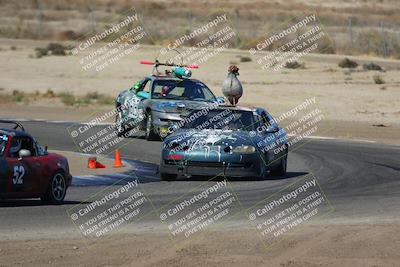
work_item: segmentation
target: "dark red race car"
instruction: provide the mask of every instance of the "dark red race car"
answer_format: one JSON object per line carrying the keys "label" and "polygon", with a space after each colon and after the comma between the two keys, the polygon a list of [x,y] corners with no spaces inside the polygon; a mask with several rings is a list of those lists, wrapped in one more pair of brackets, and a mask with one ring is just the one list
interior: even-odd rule
{"label": "dark red race car", "polygon": [[13,198],[41,198],[45,203],[58,204],[62,203],[65,197],[67,189],[71,184],[72,177],[69,171],[69,166],[66,158],[57,154],[47,152],[47,148],[43,148],[31,135],[26,132],[20,123],[11,121],[0,120],[0,124],[13,124],[12,129],[0,128],[0,199]]}

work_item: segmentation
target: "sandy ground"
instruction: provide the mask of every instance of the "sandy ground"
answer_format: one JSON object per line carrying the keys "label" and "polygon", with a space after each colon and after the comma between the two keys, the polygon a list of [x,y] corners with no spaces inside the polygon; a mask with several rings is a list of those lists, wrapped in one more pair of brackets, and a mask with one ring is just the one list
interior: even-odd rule
{"label": "sandy ground", "polygon": [[277,266],[284,267],[305,266],[398,266],[400,259],[400,236],[398,232],[399,225],[388,225],[312,225],[302,226],[283,236],[272,246],[267,246],[257,235],[254,230],[216,230],[202,233],[196,238],[182,246],[172,243],[167,234],[161,233],[144,233],[117,235],[108,238],[106,242],[98,242],[87,245],[81,238],[63,238],[55,240],[41,239],[43,240],[4,241],[0,242],[0,266],[42,266],[46,265],[57,266]]}

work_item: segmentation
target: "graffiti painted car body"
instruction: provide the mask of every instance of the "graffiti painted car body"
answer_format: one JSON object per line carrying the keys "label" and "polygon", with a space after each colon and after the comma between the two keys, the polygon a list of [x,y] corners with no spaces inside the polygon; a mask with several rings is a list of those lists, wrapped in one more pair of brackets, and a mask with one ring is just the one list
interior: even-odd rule
{"label": "graffiti painted car body", "polygon": [[212,176],[221,174],[228,177],[243,177],[264,178],[269,173],[280,175],[286,175],[288,149],[286,132],[276,124],[270,114],[264,109],[253,109],[238,107],[231,107],[221,106],[206,112],[199,110],[193,111],[187,118],[196,117],[187,123],[164,140],[160,166],[161,179],[172,180],[179,177],[206,176]]}
{"label": "graffiti painted car body", "polygon": [[[0,129],[0,198],[6,199],[11,198],[40,198],[47,203],[58,204],[63,201],[68,187],[71,185],[72,177],[69,171],[69,167],[67,159],[60,155],[53,153],[49,153],[29,134],[24,131],[22,126],[21,131],[14,129]],[[11,122],[0,121],[1,124]]]}
{"label": "graffiti painted car body", "polygon": [[194,109],[209,107],[219,103],[224,103],[223,98],[217,98],[207,86],[199,80],[191,79],[184,79],[168,76],[160,76],[152,75],[140,81],[133,87],[120,93],[117,98],[116,103],[118,112],[116,120],[117,129],[120,135],[136,127],[138,129],[145,131],[147,140],[152,140],[164,137],[173,132],[174,126]]}

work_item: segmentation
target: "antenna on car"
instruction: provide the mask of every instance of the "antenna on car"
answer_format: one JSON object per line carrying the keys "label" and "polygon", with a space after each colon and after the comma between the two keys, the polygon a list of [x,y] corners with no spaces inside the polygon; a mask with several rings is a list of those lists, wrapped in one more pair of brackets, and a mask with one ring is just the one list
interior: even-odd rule
{"label": "antenna on car", "polygon": [[25,132],[25,130],[23,126],[18,122],[10,120],[0,120],[0,123],[14,124],[14,125],[13,129],[15,130],[19,128],[22,129],[20,130]]}
{"label": "antenna on car", "polygon": [[180,78],[190,78],[192,73],[190,69],[195,69],[199,68],[198,65],[192,64],[182,65],[184,64],[167,63],[163,63],[156,60],[153,62],[151,61],[141,60],[139,64],[152,65],[154,66],[153,70],[153,74],[156,70],[158,76],[160,73],[158,69],[158,66],[170,66],[172,67],[172,71],[166,71],[166,75],[168,75],[172,74],[177,77]]}

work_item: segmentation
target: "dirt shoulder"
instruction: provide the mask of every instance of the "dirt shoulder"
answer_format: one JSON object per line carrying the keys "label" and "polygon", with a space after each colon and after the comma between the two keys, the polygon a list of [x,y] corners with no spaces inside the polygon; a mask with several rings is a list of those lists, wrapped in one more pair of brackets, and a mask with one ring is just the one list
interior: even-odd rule
{"label": "dirt shoulder", "polygon": [[223,230],[207,232],[183,246],[174,246],[168,235],[161,233],[148,233],[115,235],[105,241],[100,241],[88,246],[79,238],[8,241],[1,241],[0,246],[0,266],[11,266],[18,265],[41,266],[47,265],[62,266],[229,266],[350,266],[397,266],[400,259],[400,236],[398,232],[399,225],[387,224],[389,225],[334,225],[302,226],[284,236],[281,241],[271,247],[267,248],[254,230]]}
{"label": "dirt shoulder", "polygon": [[389,144],[400,145],[400,124],[386,124],[374,123],[358,121],[324,121],[318,125],[319,131],[318,129],[317,135],[327,137],[340,138],[344,139],[357,140],[374,141],[380,143]]}

